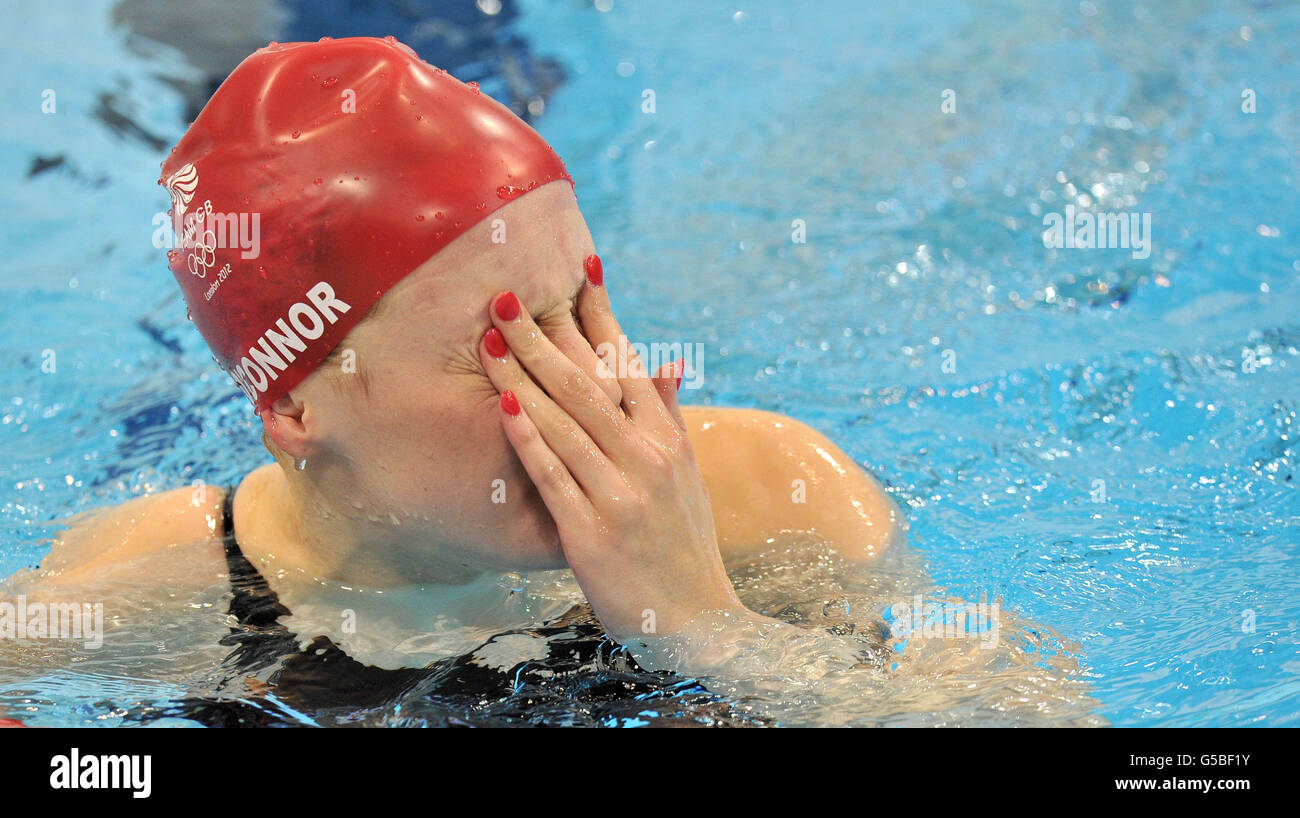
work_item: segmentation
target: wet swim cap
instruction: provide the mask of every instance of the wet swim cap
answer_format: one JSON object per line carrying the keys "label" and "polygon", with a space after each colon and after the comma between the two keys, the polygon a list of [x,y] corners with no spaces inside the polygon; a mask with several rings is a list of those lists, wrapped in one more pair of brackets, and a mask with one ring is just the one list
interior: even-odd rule
{"label": "wet swim cap", "polygon": [[559,157],[537,133],[491,97],[420,60],[412,50],[389,36],[268,45],[248,57],[228,76],[163,164],[160,182],[170,191],[176,247],[167,254],[194,321],[216,358],[260,411],[311,374],[388,289],[468,229],[518,195],[560,178],[571,181]]}

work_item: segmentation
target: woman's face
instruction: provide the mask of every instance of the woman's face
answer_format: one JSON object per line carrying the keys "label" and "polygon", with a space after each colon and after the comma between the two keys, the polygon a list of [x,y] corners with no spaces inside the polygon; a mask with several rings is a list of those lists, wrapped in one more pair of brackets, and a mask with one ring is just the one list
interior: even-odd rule
{"label": "woman's face", "polygon": [[[332,481],[328,496],[340,496],[338,514],[365,515],[371,522],[402,527],[421,543],[427,542],[431,559],[451,559],[501,571],[564,567],[554,522],[506,440],[498,416],[499,394],[484,373],[480,358],[481,339],[489,327],[489,302],[502,291],[514,291],[549,338],[568,357],[596,376],[597,358],[573,317],[577,294],[585,282],[584,261],[595,249],[569,183],[554,181],[507,204],[461,236],[385,294],[376,313],[353,330],[341,345],[337,364],[326,364],[291,393],[303,409],[302,422],[313,452],[309,458],[310,479]],[[620,398],[616,380],[598,379],[616,403]]]}

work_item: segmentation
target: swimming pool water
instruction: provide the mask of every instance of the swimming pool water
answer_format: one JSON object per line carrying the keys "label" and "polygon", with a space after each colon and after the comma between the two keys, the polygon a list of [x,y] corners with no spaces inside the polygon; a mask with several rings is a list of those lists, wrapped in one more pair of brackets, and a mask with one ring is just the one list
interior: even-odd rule
{"label": "swimming pool water", "polygon": [[[991,598],[1077,642],[1103,717],[1116,725],[1296,725],[1300,711],[1300,560],[1295,446],[1300,289],[1300,90],[1294,44],[1300,41],[1300,6],[1268,3],[949,2],[778,4],[613,3],[612,7],[527,0],[507,31],[564,73],[534,122],[567,162],[625,326],[635,338],[703,344],[703,385],[687,401],[778,410],[817,426],[884,481],[911,519],[910,542],[937,583],[965,599]],[[264,458],[243,398],[213,365],[150,238],[167,196],[155,184],[161,152],[183,132],[185,102],[174,81],[201,76],[186,56],[109,26],[114,3],[88,3],[74,29],[65,12],[8,2],[21,25],[0,56],[6,119],[0,129],[0,168],[4,172],[0,402],[0,573],[39,562],[51,519],[190,481],[232,482]],[[1043,216],[1066,209],[1150,214],[1150,252],[1045,248]],[[176,694],[78,675],[50,675],[20,695],[53,703],[105,685],[143,703]],[[591,707],[555,689],[555,722]],[[79,723],[101,714],[53,709],[52,719]],[[57,91],[57,113],[41,113],[42,90]],[[614,721],[640,712],[619,704]],[[799,219],[807,242],[791,241]]]}

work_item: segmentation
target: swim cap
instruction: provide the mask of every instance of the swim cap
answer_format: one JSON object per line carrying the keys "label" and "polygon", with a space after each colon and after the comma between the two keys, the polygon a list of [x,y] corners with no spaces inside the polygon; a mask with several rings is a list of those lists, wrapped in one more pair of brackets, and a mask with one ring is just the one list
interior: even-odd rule
{"label": "swim cap", "polygon": [[536,132],[489,96],[421,60],[410,48],[389,37],[329,39],[314,43],[272,43],[243,60],[219,88],[163,164],[160,183],[170,191],[176,246],[168,252],[169,266],[182,289],[191,316],[215,357],[259,410],[267,407],[313,372],[388,289],[467,230],[518,195],[559,178],[572,181],[559,157]]}

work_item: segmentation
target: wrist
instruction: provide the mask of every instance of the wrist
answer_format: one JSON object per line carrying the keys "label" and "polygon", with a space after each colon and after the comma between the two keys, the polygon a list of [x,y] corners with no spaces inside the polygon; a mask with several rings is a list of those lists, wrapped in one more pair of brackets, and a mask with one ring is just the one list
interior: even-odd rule
{"label": "wrist", "polygon": [[749,610],[737,601],[728,607],[701,610],[679,627],[668,633],[639,634],[622,642],[636,658],[638,663],[647,670],[665,670],[694,675],[705,675],[726,665],[764,636],[769,627],[784,624]]}

